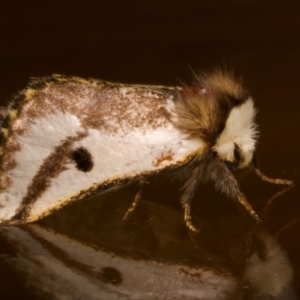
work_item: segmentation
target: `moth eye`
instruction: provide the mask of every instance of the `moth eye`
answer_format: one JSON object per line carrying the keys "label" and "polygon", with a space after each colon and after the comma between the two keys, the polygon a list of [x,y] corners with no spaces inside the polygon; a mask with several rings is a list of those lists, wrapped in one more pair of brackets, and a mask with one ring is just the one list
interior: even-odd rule
{"label": "moth eye", "polygon": [[234,161],[230,161],[226,160],[224,162],[229,169],[232,170],[236,170],[238,167],[241,161],[241,157],[239,151],[238,152],[237,147],[235,147],[234,151],[233,155],[234,153]]}
{"label": "moth eye", "polygon": [[224,162],[227,167],[231,170],[236,170],[238,166],[238,162],[234,161],[233,162],[226,160]]}
{"label": "moth eye", "polygon": [[94,163],[93,162],[92,157],[88,150],[82,147],[81,147],[74,150],[71,156],[76,165],[77,169],[81,171],[86,172],[90,171],[93,167]]}

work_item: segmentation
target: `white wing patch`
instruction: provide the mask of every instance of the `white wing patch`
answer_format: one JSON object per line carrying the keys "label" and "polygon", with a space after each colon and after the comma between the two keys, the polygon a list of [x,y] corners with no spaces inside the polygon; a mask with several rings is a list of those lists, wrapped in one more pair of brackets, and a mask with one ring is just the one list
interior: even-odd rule
{"label": "white wing patch", "polygon": [[61,205],[75,195],[88,190],[94,185],[100,185],[107,182],[131,178],[148,173],[154,172],[176,164],[183,163],[187,155],[191,153],[197,149],[201,148],[201,142],[183,140],[184,136],[171,126],[167,128],[159,128],[154,130],[150,130],[145,134],[141,131],[137,130],[125,135],[111,134],[99,131],[90,128],[86,137],[81,140],[74,143],[73,149],[82,147],[88,150],[93,159],[94,167],[90,172],[80,172],[73,163],[69,163],[66,170],[60,173],[58,177],[52,181],[51,185],[38,201],[35,202],[30,213],[30,221],[34,220],[46,211],[51,210]]}
{"label": "white wing patch", "polygon": [[[77,135],[77,133],[81,128],[80,123],[76,117],[67,113],[58,112],[57,115],[51,115],[41,118],[37,123],[32,123],[23,135],[17,137],[17,141],[21,146],[21,150],[16,152],[14,158],[17,167],[9,171],[7,175],[11,179],[11,184],[5,192],[0,194],[0,205],[7,209],[0,209],[0,220],[8,220],[13,217],[17,209],[20,205],[21,200],[26,196],[28,187],[45,159],[52,153],[55,147],[59,145],[64,138]],[[14,124],[18,127],[18,121]],[[14,130],[14,125],[12,129]]]}

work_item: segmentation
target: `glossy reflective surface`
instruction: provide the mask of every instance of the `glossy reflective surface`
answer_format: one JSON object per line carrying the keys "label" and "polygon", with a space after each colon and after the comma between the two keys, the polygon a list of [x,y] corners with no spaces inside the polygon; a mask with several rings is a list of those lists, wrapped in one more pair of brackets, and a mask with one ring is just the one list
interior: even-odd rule
{"label": "glossy reflective surface", "polygon": [[[0,232],[0,276],[2,284],[0,299],[92,299],[183,299],[202,299],[205,294],[208,299],[268,299],[266,295],[272,295],[278,299],[296,299],[300,291],[300,221],[299,186],[289,190],[260,181],[253,173],[242,172],[237,175],[243,191],[254,208],[264,219],[258,227],[239,206],[219,194],[210,185],[200,186],[192,204],[192,214],[195,225],[202,230],[199,235],[191,235],[184,226],[183,215],[178,200],[183,182],[167,174],[151,178],[143,194],[143,199],[127,223],[121,219],[134,198],[136,189],[134,185],[98,197],[73,204],[29,227],[1,227]],[[245,77],[259,110],[258,119],[261,135],[257,151],[257,158],[263,171],[270,176],[291,179],[297,183],[299,179],[299,122],[300,8],[296,1],[248,1],[241,3],[237,1],[188,1],[184,3],[143,1],[102,3],[98,1],[81,2],[77,1],[25,1],[2,1],[0,5],[1,39],[0,55],[1,103],[5,103],[15,91],[24,87],[29,76],[42,76],[54,73],[92,77],[129,83],[178,84],[192,80],[192,71],[226,63]],[[269,280],[255,282],[261,273]]]}

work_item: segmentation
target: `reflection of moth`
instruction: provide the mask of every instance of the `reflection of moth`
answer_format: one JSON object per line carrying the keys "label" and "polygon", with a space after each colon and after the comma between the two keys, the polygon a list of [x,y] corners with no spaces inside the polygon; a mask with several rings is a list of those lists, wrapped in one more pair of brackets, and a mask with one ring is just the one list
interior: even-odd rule
{"label": "reflection of moth", "polygon": [[[30,287],[30,291],[39,295],[43,295],[43,299],[74,299],[97,300],[102,299],[117,300],[121,299],[136,300],[192,300],[203,299],[218,300],[233,299],[232,295],[237,291],[237,281],[231,276],[217,273],[210,269],[192,267],[141,259],[125,258],[117,254],[107,252],[94,246],[88,245],[32,223],[28,226],[17,227],[13,226],[0,226],[0,233],[12,246],[17,256],[9,255],[1,259],[8,262],[14,271],[22,276],[22,284]],[[186,274],[199,274],[194,278]]]}
{"label": "reflection of moth", "polygon": [[197,77],[194,86],[178,87],[127,85],[56,75],[32,80],[28,88],[19,93],[7,109],[2,111],[1,135],[0,206],[0,221],[10,223],[31,222],[48,214],[69,202],[135,181],[140,183],[139,191],[128,213],[131,213],[141,196],[142,184],[144,177],[162,170],[179,168],[188,175],[181,201],[184,207],[186,224],[192,230],[196,230],[190,220],[190,202],[199,183],[208,180],[213,180],[217,189],[240,202],[255,220],[260,220],[240,191],[236,180],[229,169],[254,167],[262,179],[281,184],[292,184],[283,180],[271,180],[260,173],[255,164],[253,157],[257,132],[254,121],[255,111],[252,99],[240,83],[236,81],[230,73],[220,71],[210,74]]}
{"label": "reflection of moth", "polygon": [[293,285],[293,271],[287,255],[276,240],[263,227],[257,227],[248,234],[248,241],[249,245],[243,250],[248,250],[249,256],[246,263],[243,277],[244,283],[247,288],[243,292],[249,296],[246,296],[242,299],[285,299],[294,300],[298,299],[295,293],[295,289]]}
{"label": "reflection of moth", "polygon": [[187,276],[191,276],[190,277],[192,280],[197,279],[199,281],[201,281],[201,276],[203,275],[199,272],[197,272],[193,273],[186,270],[185,268],[181,267],[180,269],[179,267],[179,272]]}
{"label": "reflection of moth", "polygon": [[[147,251],[147,259],[143,259],[145,248],[133,247],[129,252],[128,243],[132,246],[132,228],[128,227],[124,232],[120,223],[116,220],[108,226],[113,229],[106,235],[104,229],[98,236],[98,243],[94,244],[90,238],[102,228],[103,222],[89,223],[89,230],[82,241],[63,234],[35,224],[23,226],[0,226],[0,236],[10,243],[15,255],[6,255],[1,258],[10,265],[16,273],[22,276],[22,282],[32,292],[50,299],[164,299],[211,299],[256,299],[297,300],[294,283],[292,263],[276,239],[263,227],[255,224],[245,230],[233,232],[235,237],[240,236],[232,243],[210,230],[209,238],[201,238],[184,244],[186,249],[197,249],[192,256],[187,255],[188,252],[182,252],[182,246],[173,252],[175,247],[170,251],[170,243],[164,243],[159,251],[155,248],[152,253]],[[143,241],[148,241],[160,237],[162,232],[159,226],[150,235],[143,236]],[[69,224],[68,213],[64,219],[56,219],[55,227],[59,228],[63,224]],[[120,237],[118,233],[122,232],[122,243],[115,243],[111,236]],[[168,241],[173,241],[180,231],[176,234],[172,233],[168,235]],[[106,250],[101,247],[108,242],[113,246]],[[155,204],[157,209],[165,210],[164,206]],[[176,259],[174,253],[185,253]],[[212,247],[220,251],[208,251]],[[79,221],[85,216],[77,215]],[[73,214],[69,213],[74,225]],[[224,218],[222,222],[226,223],[229,218]],[[183,243],[182,237],[176,243]],[[160,256],[164,252],[168,257]],[[220,229],[223,224],[217,224]]]}

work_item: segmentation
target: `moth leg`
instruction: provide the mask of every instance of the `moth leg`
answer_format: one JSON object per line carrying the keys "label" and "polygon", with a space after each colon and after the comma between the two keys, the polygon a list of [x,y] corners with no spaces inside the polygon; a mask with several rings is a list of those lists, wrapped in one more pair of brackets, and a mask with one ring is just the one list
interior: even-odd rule
{"label": "moth leg", "polygon": [[261,172],[256,166],[254,169],[254,170],[259,177],[264,181],[275,184],[282,185],[293,185],[293,181],[281,179],[272,178],[268,177]]}
{"label": "moth leg", "polygon": [[300,222],[300,218],[296,218],[298,219],[295,219],[289,222],[282,227],[275,233],[275,236],[278,240],[279,238],[279,237],[285,230],[289,229],[295,225]]}
{"label": "moth leg", "polygon": [[274,195],[268,199],[266,206],[267,207],[269,207],[274,201],[275,200],[279,197],[283,195],[293,188],[295,186],[291,185],[288,185],[290,186],[285,187],[280,190]]}
{"label": "moth leg", "polygon": [[192,224],[191,215],[191,209],[190,207],[191,201],[194,195],[199,183],[202,178],[204,169],[204,166],[205,165],[201,164],[196,167],[193,170],[191,175],[183,187],[184,191],[180,201],[183,207],[184,211],[184,219],[185,223],[189,230],[193,232],[197,233],[200,231]]}
{"label": "moth leg", "polygon": [[189,230],[191,230],[193,232],[198,233],[199,231],[199,229],[198,229],[192,224],[190,210],[190,203],[187,203],[183,205],[184,211],[184,219],[185,223]]}
{"label": "moth leg", "polygon": [[238,183],[236,179],[224,163],[220,161],[216,161],[217,165],[215,166],[214,171],[211,178],[214,180],[216,189],[219,190],[225,194],[229,197],[237,199],[242,206],[247,210],[250,215],[257,223],[261,222],[261,219],[253,209],[242,192],[240,190]]}
{"label": "moth leg", "polygon": [[244,195],[244,194],[239,191],[238,194],[238,200],[246,209],[249,213],[252,218],[258,223],[262,222],[261,221],[260,217],[257,214],[253,209],[249,203]]}
{"label": "moth leg", "polygon": [[137,205],[141,198],[142,194],[142,192],[144,181],[138,181],[137,188],[137,192],[135,196],[135,198],[130,207],[129,207],[122,220],[128,220],[132,213],[135,209]]}

